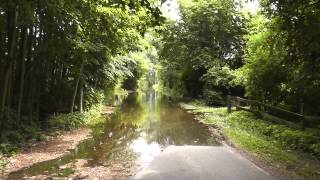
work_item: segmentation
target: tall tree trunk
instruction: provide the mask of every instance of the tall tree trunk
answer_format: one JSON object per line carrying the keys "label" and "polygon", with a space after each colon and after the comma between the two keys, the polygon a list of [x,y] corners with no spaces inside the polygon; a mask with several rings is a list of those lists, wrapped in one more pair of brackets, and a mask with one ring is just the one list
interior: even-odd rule
{"label": "tall tree trunk", "polygon": [[33,69],[32,64],[34,60],[32,54],[33,41],[34,35],[33,28],[31,25],[30,30],[28,44],[28,50],[27,61],[30,69],[29,80],[30,81],[28,91],[28,106],[29,115],[29,119],[31,122],[33,118],[33,114],[34,96],[35,86],[34,73]]}
{"label": "tall tree trunk", "polygon": [[[45,62],[41,60],[40,54],[39,54],[35,57],[34,61],[36,62],[35,68],[34,66],[35,78],[35,90],[34,88],[35,94],[35,113],[36,119],[39,123],[40,119],[40,108],[41,102],[40,100],[42,91],[41,90],[42,81],[43,81],[41,76],[42,72],[42,70],[44,67]],[[44,40],[43,36],[43,15],[41,11],[42,7],[41,8],[40,3],[38,3],[38,5],[39,13],[38,11],[39,17],[39,22],[36,29],[35,35],[38,34],[40,35],[36,38],[35,47],[37,51],[41,46]]]}
{"label": "tall tree trunk", "polygon": [[[12,100],[11,102],[12,93],[13,89],[12,90],[13,83],[13,79],[12,77],[13,71],[12,69],[14,68],[11,68],[11,70],[9,74],[9,78],[7,79],[9,79],[8,83],[7,96],[7,106],[6,117],[8,118],[10,117],[9,113],[10,115],[11,104]],[[13,66],[12,64],[11,67]]]}
{"label": "tall tree trunk", "polygon": [[18,106],[18,121],[20,121],[21,117],[21,110],[23,98],[24,89],[25,71],[25,65],[26,51],[28,30],[25,26],[22,30],[22,39],[21,56],[21,66],[20,81],[20,85]]}
{"label": "tall tree trunk", "polygon": [[84,85],[83,80],[81,77],[80,86],[80,90],[79,105],[79,109],[80,113],[83,113],[83,87]]}
{"label": "tall tree trunk", "polygon": [[79,83],[81,78],[84,66],[84,60],[82,60],[81,65],[78,76],[75,83],[74,94],[73,92],[72,100],[70,108],[70,112],[72,113],[73,111],[76,97]]}
{"label": "tall tree trunk", "polygon": [[35,84],[34,80],[33,75],[31,75],[30,80],[30,85],[28,101],[29,105],[28,103],[29,119],[31,122],[33,119],[33,115],[34,99]]}
{"label": "tall tree trunk", "polygon": [[13,9],[8,12],[8,37],[8,63],[7,61],[8,67],[7,65],[8,68],[5,74],[4,86],[3,90],[1,106],[1,113],[4,113],[7,100],[10,101],[9,92],[11,88],[9,87],[11,84],[10,79],[11,79],[13,60],[14,62],[14,55],[15,51],[16,41],[17,27],[16,29],[18,14],[18,6],[16,5]]}

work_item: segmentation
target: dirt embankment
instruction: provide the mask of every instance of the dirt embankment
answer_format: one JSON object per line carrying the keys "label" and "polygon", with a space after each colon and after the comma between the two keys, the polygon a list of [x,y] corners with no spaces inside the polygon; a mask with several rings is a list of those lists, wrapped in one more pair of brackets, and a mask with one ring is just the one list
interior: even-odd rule
{"label": "dirt embankment", "polygon": [[4,176],[9,174],[22,168],[30,166],[33,164],[58,158],[64,154],[69,152],[69,150],[74,149],[81,141],[90,137],[90,130],[85,128],[81,128],[75,130],[62,132],[59,136],[53,137],[47,142],[41,142],[34,144],[31,148],[23,149],[17,154],[7,159],[8,164],[6,166],[4,170]]}

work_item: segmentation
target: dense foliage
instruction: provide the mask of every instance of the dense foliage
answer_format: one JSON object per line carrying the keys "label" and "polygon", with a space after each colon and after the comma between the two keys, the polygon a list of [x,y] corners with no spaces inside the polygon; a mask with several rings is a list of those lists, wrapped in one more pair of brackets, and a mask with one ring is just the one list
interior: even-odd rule
{"label": "dense foliage", "polygon": [[153,43],[154,34],[157,34],[150,31],[146,33],[145,38],[140,40],[139,46],[139,50],[131,52],[127,55],[119,58],[125,58],[128,63],[128,69],[132,74],[124,77],[122,83],[122,88],[133,91],[137,90],[141,93],[145,92],[152,88],[153,84],[155,84],[154,74],[155,70],[155,66],[157,59],[157,53]]}
{"label": "dense foliage", "polygon": [[279,106],[295,112],[303,113],[309,115],[319,115],[320,111],[320,68],[319,64],[320,46],[320,18],[320,3],[313,0],[296,1],[292,0],[287,1],[277,0],[260,0],[260,7],[255,14],[246,12],[242,6],[241,1],[231,0],[226,1],[216,0],[180,0],[180,20],[176,22],[168,22],[163,36],[161,49],[159,54],[162,67],[159,71],[161,75],[161,87],[168,95],[198,98],[202,96],[210,105],[222,105],[226,94],[239,95],[244,95],[251,99],[255,99],[271,105]]}
{"label": "dense foliage", "polygon": [[0,0],[0,121],[1,139],[6,140],[18,127],[23,129],[32,124],[46,124],[52,114],[77,111],[81,112],[97,102],[101,101],[105,93],[114,87],[120,77],[133,75],[129,67],[131,62],[124,58],[116,58],[120,56],[125,55],[130,51],[136,51],[140,48],[136,45],[148,28],[158,26],[162,20],[161,12],[153,1],[143,0],[136,1],[130,0],[114,0],[110,1],[100,0],[77,0],[73,1],[65,0]]}
{"label": "dense foliage", "polygon": [[[159,7],[164,0],[0,0],[0,150],[6,153],[12,150],[12,144],[20,144],[27,139],[43,139],[43,130],[54,127],[65,129],[82,126],[96,116],[107,96],[117,88],[132,91],[153,91],[153,87],[172,98],[202,98],[207,105],[224,106],[227,95],[245,96],[250,99],[254,99],[264,103],[311,116],[320,116],[320,2],[315,0],[260,0],[260,9],[254,14],[244,11],[243,4],[249,1],[235,0],[179,0],[179,17],[177,21],[165,20],[162,16]],[[257,149],[265,154],[286,156],[281,148],[285,146],[289,150],[303,151],[318,157],[320,153],[320,141],[318,135],[305,131],[293,130],[284,126],[258,121],[251,115],[241,112],[232,114],[219,123],[229,128],[230,136],[249,144],[248,148]],[[127,115],[134,118],[144,112],[131,112],[130,107]],[[216,121],[218,117],[214,117],[208,121]],[[320,125],[309,124],[312,128]],[[257,137],[250,136],[258,133]]]}
{"label": "dense foliage", "polygon": [[247,36],[248,44],[246,51],[246,64],[242,72],[248,96],[274,105],[282,105],[290,110],[298,112],[302,111],[306,114],[313,115],[319,115],[320,111],[320,68],[319,64],[320,56],[320,31],[320,3],[312,0],[296,1],[291,1],[261,0],[262,10],[261,14],[251,20],[250,36]]}
{"label": "dense foliage", "polygon": [[169,89],[174,89],[181,95],[192,97],[209,96],[212,102],[207,102],[210,104],[215,104],[215,99],[218,98],[218,104],[224,101],[222,95],[230,92],[232,75],[232,69],[236,69],[243,64],[244,46],[245,45],[243,37],[246,32],[245,26],[246,19],[242,13],[237,10],[238,2],[231,0],[224,1],[216,0],[206,0],[192,1],[186,0],[180,2],[180,6],[181,20],[177,22],[167,22],[167,29],[164,34],[162,48],[160,52],[160,60],[163,68],[160,72],[162,76],[163,84],[164,88]]}

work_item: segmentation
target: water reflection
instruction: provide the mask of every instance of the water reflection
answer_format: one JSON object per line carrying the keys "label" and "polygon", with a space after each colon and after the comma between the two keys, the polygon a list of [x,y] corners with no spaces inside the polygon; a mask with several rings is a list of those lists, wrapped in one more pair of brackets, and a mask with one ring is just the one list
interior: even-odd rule
{"label": "water reflection", "polygon": [[[54,177],[64,177],[74,173],[77,160],[82,159],[86,160],[85,166],[90,167],[101,166],[109,166],[113,164],[135,160],[141,165],[146,165],[151,162],[154,157],[161,152],[162,149],[170,145],[218,145],[214,137],[211,136],[209,130],[194,120],[194,116],[185,112],[176,106],[163,99],[157,100],[157,94],[152,91],[143,95],[139,95],[136,93],[130,93],[127,98],[122,101],[122,103],[113,115],[92,128],[92,138],[86,140],[81,143],[76,150],[60,158],[36,164],[32,166],[10,174],[11,179],[16,178],[35,176],[41,174],[45,174]],[[68,168],[60,168],[66,166]]]}
{"label": "water reflection", "polygon": [[144,138],[140,137],[139,138],[135,140],[131,143],[130,148],[131,149],[136,153],[138,154],[137,163],[139,163],[140,166],[145,166],[149,164],[153,159],[153,158],[161,152],[161,147],[158,143],[154,142],[148,143]]}

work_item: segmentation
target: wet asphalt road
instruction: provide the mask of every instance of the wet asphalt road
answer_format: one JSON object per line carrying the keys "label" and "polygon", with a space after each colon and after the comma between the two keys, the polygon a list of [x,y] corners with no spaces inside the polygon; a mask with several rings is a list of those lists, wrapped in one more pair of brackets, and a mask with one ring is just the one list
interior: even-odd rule
{"label": "wet asphalt road", "polygon": [[226,146],[168,146],[160,155],[156,156],[150,164],[136,175],[133,179],[136,180],[216,180],[270,180],[277,179],[258,167],[246,158],[235,152]]}

